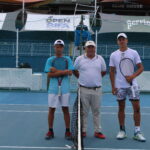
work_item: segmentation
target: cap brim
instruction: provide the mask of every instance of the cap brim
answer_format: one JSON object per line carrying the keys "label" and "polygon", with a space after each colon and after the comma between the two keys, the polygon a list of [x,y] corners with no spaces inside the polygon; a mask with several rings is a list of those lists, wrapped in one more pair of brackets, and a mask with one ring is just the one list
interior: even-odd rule
{"label": "cap brim", "polygon": [[116,38],[118,39],[122,37],[126,39],[128,38],[124,36],[120,36]]}

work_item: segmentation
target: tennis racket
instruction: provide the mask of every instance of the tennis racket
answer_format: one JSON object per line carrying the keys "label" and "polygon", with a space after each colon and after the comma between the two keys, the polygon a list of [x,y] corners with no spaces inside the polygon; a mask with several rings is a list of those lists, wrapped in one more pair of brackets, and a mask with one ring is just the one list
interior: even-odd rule
{"label": "tennis racket", "polygon": [[[52,67],[56,68],[58,70],[64,70],[68,69],[68,62],[66,58],[62,57],[56,57],[53,61],[52,63]],[[58,83],[58,96],[62,95],[61,94],[61,86],[64,76],[64,75],[57,77]]]}
{"label": "tennis racket", "polygon": [[[126,78],[126,76],[131,76],[134,72],[134,65],[133,60],[132,60],[129,58],[125,58],[121,59],[119,66],[121,74]],[[135,92],[134,87],[132,81],[128,84],[130,84],[133,97],[135,97]]]}

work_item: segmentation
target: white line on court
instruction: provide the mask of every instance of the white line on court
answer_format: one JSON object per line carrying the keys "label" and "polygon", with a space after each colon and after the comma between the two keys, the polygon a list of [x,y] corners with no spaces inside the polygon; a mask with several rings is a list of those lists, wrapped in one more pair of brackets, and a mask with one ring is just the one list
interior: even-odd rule
{"label": "white line on court", "polygon": [[[48,105],[32,104],[0,104],[0,106],[31,106],[40,107],[38,106],[44,107],[48,107]],[[118,106],[101,106],[101,108],[118,108]],[[150,109],[150,107],[142,107],[140,108],[146,109]],[[132,106],[126,106],[126,108],[132,108]],[[72,106],[71,104],[70,106]]]}
{"label": "white line on court", "polygon": [[[101,108],[118,108],[118,106],[101,106]],[[146,109],[150,109],[150,107],[142,107],[141,105],[141,108]],[[132,106],[126,106],[126,108],[132,108]]]}
{"label": "white line on court", "polygon": [[[48,111],[36,111],[24,110],[26,111],[18,110],[0,110],[0,112],[4,112],[8,113],[12,112],[10,113],[48,113]],[[55,112],[58,113],[62,113],[60,112]]]}
{"label": "white line on court", "polygon": [[[66,147],[68,146],[64,147],[41,147],[27,146],[0,146],[0,149],[46,149],[59,150],[59,149],[62,150],[66,150],[71,148]],[[116,149],[108,148],[85,148],[83,149],[92,150],[149,150],[147,149],[118,149],[114,148]]]}
{"label": "white line on court", "polygon": [[[111,149],[111,148],[84,148],[88,150],[146,150],[146,149],[116,149],[116,148],[115,149]],[[148,149],[147,149],[148,150]]]}
{"label": "white line on court", "polygon": [[49,105],[44,104],[46,105],[34,104],[0,104],[0,106],[40,106],[43,107],[41,106],[46,107]]}
{"label": "white line on court", "polygon": [[[36,111],[32,110],[34,111],[26,110],[28,111],[16,110],[0,110],[0,112],[13,113],[48,113],[48,111]],[[101,112],[102,115],[116,115],[119,113],[115,112]],[[150,113],[141,113],[141,115],[150,115]],[[56,114],[62,114],[62,112],[57,111]],[[126,115],[133,115],[133,113],[126,113]],[[70,113],[72,113],[71,111]]]}
{"label": "white line on court", "polygon": [[69,149],[66,147],[41,147],[27,146],[0,146],[0,149],[56,149],[54,150],[61,149],[61,150],[64,149]]}

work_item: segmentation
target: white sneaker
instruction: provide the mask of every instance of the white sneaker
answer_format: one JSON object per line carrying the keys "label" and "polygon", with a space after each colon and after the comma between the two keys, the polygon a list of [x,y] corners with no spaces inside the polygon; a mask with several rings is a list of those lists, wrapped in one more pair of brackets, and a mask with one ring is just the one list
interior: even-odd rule
{"label": "white sneaker", "polygon": [[118,133],[116,138],[119,140],[125,139],[127,136],[125,132],[125,131],[120,130]]}
{"label": "white sneaker", "polygon": [[133,139],[141,142],[145,142],[146,140],[146,139],[142,134],[140,131],[136,133],[135,132]]}

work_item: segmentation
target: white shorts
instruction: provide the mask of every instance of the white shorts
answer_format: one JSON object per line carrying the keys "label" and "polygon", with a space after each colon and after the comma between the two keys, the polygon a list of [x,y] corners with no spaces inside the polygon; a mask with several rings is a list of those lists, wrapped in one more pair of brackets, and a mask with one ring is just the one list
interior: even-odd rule
{"label": "white shorts", "polygon": [[66,94],[62,94],[64,95],[59,96],[56,94],[48,94],[48,106],[53,108],[62,107],[68,107],[69,105],[70,94],[68,93]]}

